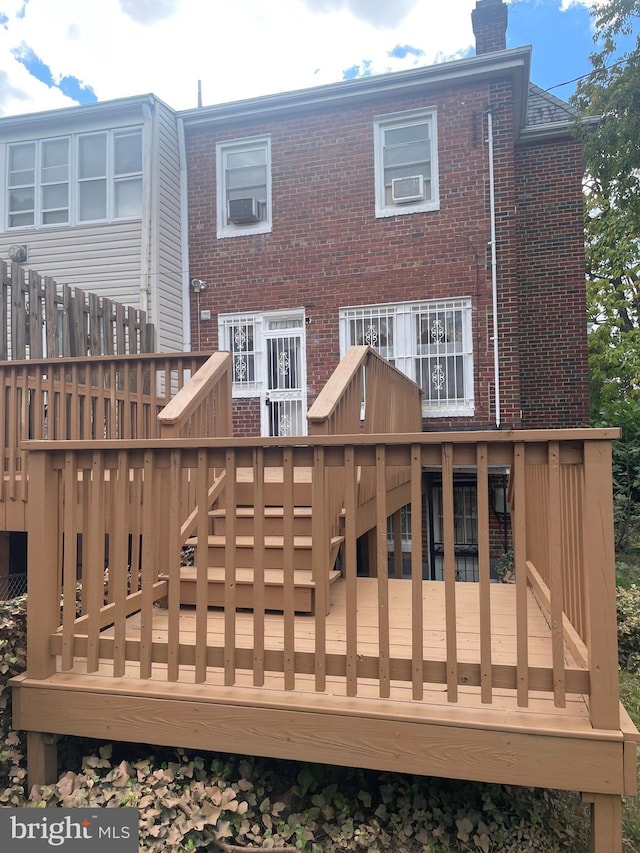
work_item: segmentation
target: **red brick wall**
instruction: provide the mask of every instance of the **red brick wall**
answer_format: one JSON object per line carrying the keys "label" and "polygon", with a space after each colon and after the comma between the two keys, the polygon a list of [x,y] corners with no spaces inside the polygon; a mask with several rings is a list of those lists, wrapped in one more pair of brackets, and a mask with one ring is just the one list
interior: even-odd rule
{"label": "red brick wall", "polygon": [[[304,308],[309,322],[306,331],[309,405],[339,361],[338,311],[340,307],[454,297],[471,297],[473,308],[475,417],[427,421],[426,429],[491,425],[495,420],[491,290],[489,197],[486,107],[493,103],[497,230],[502,425],[520,426],[521,376],[526,383],[527,423],[544,419],[544,409],[533,402],[543,397],[536,387],[547,384],[548,374],[537,376],[528,347],[542,332],[538,299],[529,307],[521,303],[529,288],[540,288],[540,280],[526,268],[566,269],[564,257],[542,259],[555,249],[565,228],[559,216],[548,228],[543,212],[544,192],[536,186],[538,162],[526,163],[535,149],[520,150],[515,170],[510,85],[478,83],[397,99],[386,95],[373,102],[310,109],[214,129],[202,127],[187,129],[190,227],[190,276],[205,279],[209,286],[201,295],[201,309],[210,309],[213,319],[201,322],[202,349],[217,349],[217,313]],[[375,219],[373,121],[376,115],[433,106],[437,107],[440,210]],[[267,134],[272,138],[273,232],[266,234],[216,239],[215,142]],[[253,429],[259,420],[247,401],[238,401],[237,412]],[[584,350],[571,351],[572,331],[562,338],[577,373]],[[578,266],[574,222],[578,202],[572,197],[571,241],[573,265]],[[576,318],[556,310],[552,321],[556,327],[566,321],[573,331]],[[572,295],[581,304],[572,268],[570,290],[566,284],[562,304]],[[574,158],[555,168],[580,173]],[[518,336],[524,320],[527,346],[521,347]],[[567,184],[567,205],[577,179]],[[538,319],[534,329],[529,316],[535,313]],[[519,251],[517,241],[524,238],[526,245]],[[523,206],[516,222],[516,203]],[[556,243],[546,241],[551,230]],[[197,328],[194,301],[194,339]],[[521,351],[527,363],[520,366]]]}
{"label": "red brick wall", "polygon": [[588,424],[589,411],[588,371],[586,345],[586,304],[583,216],[581,189],[582,157],[580,145],[575,140],[524,145],[518,150],[516,159],[518,190],[518,257],[521,375],[523,427],[570,427]]}

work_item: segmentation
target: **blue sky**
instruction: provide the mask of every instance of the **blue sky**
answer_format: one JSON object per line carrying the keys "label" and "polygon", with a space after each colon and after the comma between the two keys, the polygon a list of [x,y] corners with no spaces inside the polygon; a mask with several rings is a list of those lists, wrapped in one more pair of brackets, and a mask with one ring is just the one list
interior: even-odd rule
{"label": "blue sky", "polygon": [[[0,0],[0,115],[24,113],[153,92],[178,110],[195,106],[199,79],[205,104],[246,98],[470,56],[475,52],[470,16],[476,0],[183,0]],[[509,0],[508,48],[530,43],[533,47],[532,80],[545,89],[588,73],[593,31],[589,9],[603,0]],[[558,97],[569,98],[575,84],[552,89]]]}

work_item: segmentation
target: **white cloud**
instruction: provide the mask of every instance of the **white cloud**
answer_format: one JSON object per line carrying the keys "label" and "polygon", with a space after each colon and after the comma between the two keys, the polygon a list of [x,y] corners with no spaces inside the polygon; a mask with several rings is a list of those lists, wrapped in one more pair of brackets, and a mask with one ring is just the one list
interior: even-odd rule
{"label": "white cloud", "polygon": [[377,27],[392,27],[398,24],[420,0],[396,0],[392,3],[387,0],[303,0],[311,12],[332,12],[344,9],[352,13],[354,17],[372,24]]}
{"label": "white cloud", "polygon": [[602,5],[608,0],[562,0],[561,5],[561,11],[566,11],[570,8],[576,6],[581,6],[585,7],[590,8],[594,6]]}
{"label": "white cloud", "polygon": [[170,17],[176,12],[180,4],[180,0],[120,0],[120,4],[124,13],[130,17],[133,21],[144,24],[151,24]]}
{"label": "white cloud", "polygon": [[[243,0],[239,2],[197,0],[29,0],[21,18],[22,0],[4,0],[5,25],[0,24],[0,65],[6,76],[0,113],[30,112],[74,103],[56,90],[34,80],[10,51],[25,43],[51,70],[54,80],[71,75],[93,89],[100,100],[153,92],[178,109],[196,106],[197,81],[201,79],[204,103],[214,103],[338,81],[345,70],[368,60],[373,74],[462,55],[473,47],[471,12],[476,0],[327,0]],[[402,58],[388,56],[397,45],[409,45],[423,55],[408,53]]]}

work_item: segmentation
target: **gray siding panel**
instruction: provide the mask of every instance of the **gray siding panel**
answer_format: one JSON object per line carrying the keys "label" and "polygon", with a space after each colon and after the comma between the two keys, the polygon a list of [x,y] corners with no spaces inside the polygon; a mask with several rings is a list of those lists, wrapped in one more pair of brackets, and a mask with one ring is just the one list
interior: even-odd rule
{"label": "gray siding panel", "polygon": [[158,176],[157,212],[157,250],[156,254],[158,291],[152,302],[157,312],[158,346],[159,351],[183,350],[182,260],[181,255],[180,167],[176,115],[160,101],[157,106],[158,150],[157,172]]}
{"label": "gray siding panel", "polygon": [[[139,221],[52,229],[14,230],[10,231],[10,243],[26,244],[28,248],[28,260],[25,266],[36,271],[43,276],[51,276],[58,283],[78,287],[135,307],[139,307],[141,225]],[[1,252],[4,259],[9,259],[5,252]]]}

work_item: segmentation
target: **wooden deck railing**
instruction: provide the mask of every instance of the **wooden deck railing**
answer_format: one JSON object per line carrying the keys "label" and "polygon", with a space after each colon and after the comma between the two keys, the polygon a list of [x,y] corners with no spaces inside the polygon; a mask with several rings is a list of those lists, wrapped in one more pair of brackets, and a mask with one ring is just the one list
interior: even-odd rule
{"label": "wooden deck railing", "polygon": [[175,396],[164,408],[158,416],[161,438],[172,438],[224,437],[232,435],[232,398],[231,355],[227,352],[216,352],[205,362],[193,376],[188,384],[181,388]]}
{"label": "wooden deck railing", "polygon": [[[533,692],[548,693],[561,708],[570,694],[587,694],[593,726],[607,730],[619,727],[610,446],[615,430],[547,431],[383,434],[262,439],[237,438],[101,442],[30,442],[33,517],[38,519],[38,536],[29,538],[29,601],[39,618],[29,622],[28,655],[29,677],[44,678],[60,668],[124,674],[178,681],[264,684],[266,675],[279,674],[284,690],[294,689],[298,677],[312,678],[316,691],[343,689],[347,696],[389,696],[395,685],[405,683],[414,701],[421,701],[428,686],[442,685],[449,703],[459,702],[461,686],[475,687],[482,702],[490,706],[498,691],[511,690],[520,707],[529,706]],[[326,472],[336,470],[344,480],[344,621],[337,630],[322,606],[305,623],[313,638],[312,647],[296,648],[296,617],[285,593],[281,638],[272,644],[259,601],[265,574],[259,559],[255,565],[256,605],[250,616],[236,611],[236,540],[227,536],[223,631],[211,632],[206,601],[206,566],[197,569],[198,602],[191,617],[194,628],[190,642],[182,635],[179,590],[181,523],[186,514],[180,485],[187,470],[200,495],[195,527],[198,537],[208,532],[207,504],[211,470],[226,468],[227,486],[219,501],[230,516],[235,509],[235,471],[242,467],[254,470],[254,501],[259,516],[270,467],[284,471],[285,512],[292,511],[294,469],[312,467],[314,519],[324,514]],[[377,517],[386,522],[386,481],[395,468],[409,470],[412,537],[410,578],[388,578],[386,523],[377,525],[376,604],[375,635],[361,636],[360,585],[356,551],[358,470],[368,469],[379,485]],[[501,637],[495,635],[489,540],[489,476],[493,468],[512,471],[513,535],[516,563],[513,603],[514,647],[505,656]],[[454,469],[475,470],[478,484],[479,579],[473,612],[458,613],[462,586],[456,582],[454,544]],[[442,609],[437,625],[425,624],[422,470],[441,470],[444,543]],[[529,636],[531,583],[552,627],[551,651],[542,655]],[[284,588],[293,588],[293,527],[287,525],[284,536]],[[408,611],[397,612],[390,588],[410,590]],[[478,648],[469,649],[465,644],[468,618],[478,625]],[[126,616],[138,612],[138,634],[130,634]],[[82,616],[75,615],[79,562]],[[165,639],[154,628],[161,617],[169,627]],[[79,529],[91,529],[90,541],[78,543]],[[109,595],[103,598],[105,564],[109,574]],[[440,633],[441,649],[424,638]],[[321,595],[327,572],[317,572]],[[314,545],[314,562],[326,559]],[[167,610],[154,606],[162,598]]]}
{"label": "wooden deck railing", "polygon": [[[216,352],[207,360],[158,415],[161,438],[218,438],[231,436],[233,431],[232,390],[232,365],[230,352]],[[182,511],[186,512],[180,530],[180,544],[183,545],[196,529],[199,511],[208,511],[223,490],[226,480],[225,468],[209,470],[209,483],[204,507],[200,509],[202,495],[190,469],[186,468],[182,472],[181,479]]]}
{"label": "wooden deck railing", "polygon": [[160,436],[159,414],[173,396],[207,359],[206,355],[192,353],[128,355],[91,358],[59,359],[0,362],[0,467],[0,500],[27,500],[27,452],[21,443],[29,439],[67,440],[155,438]]}
{"label": "wooden deck railing", "polygon": [[[419,432],[422,428],[421,388],[379,355],[373,348],[366,346],[353,346],[348,351],[309,410],[307,418],[309,435],[398,434]],[[357,471],[357,496],[359,535],[383,520],[376,518],[373,502],[380,486],[375,470],[370,465]],[[339,532],[345,501],[344,479],[340,471],[328,470],[325,487],[327,511],[331,535]],[[399,490],[410,482],[410,469],[395,466],[386,468],[384,492],[388,496],[394,490]],[[399,507],[390,505],[389,515]],[[364,509],[369,503],[369,513]],[[403,504],[408,501],[398,498]]]}

